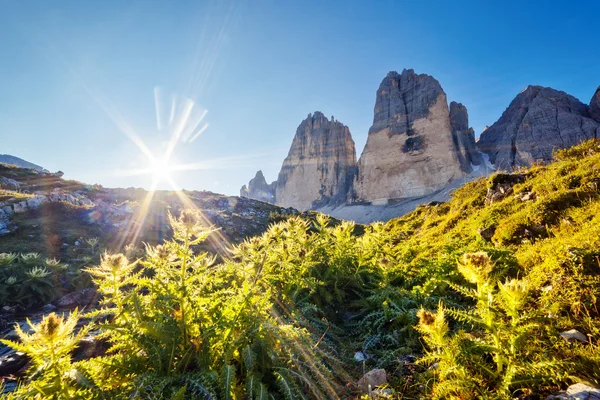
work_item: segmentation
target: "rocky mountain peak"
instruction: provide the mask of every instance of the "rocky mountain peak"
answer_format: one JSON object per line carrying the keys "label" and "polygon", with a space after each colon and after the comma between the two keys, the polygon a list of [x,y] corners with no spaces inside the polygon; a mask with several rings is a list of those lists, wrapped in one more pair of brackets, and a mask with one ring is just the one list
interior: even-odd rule
{"label": "rocky mountain peak", "polygon": [[529,86],[518,94],[501,116],[499,120],[481,134],[478,144],[479,149],[488,154],[491,162],[501,169],[509,169],[513,167],[530,165],[537,161],[547,162],[552,159],[553,150],[569,147],[591,138],[596,137],[599,126],[598,122],[590,118],[590,108],[571,95],[548,87],[534,86]]}
{"label": "rocky mountain peak", "polygon": [[245,184],[241,189],[240,194],[243,197],[247,197],[258,200],[273,203],[275,202],[275,190],[276,182],[269,184],[267,183],[263,173],[260,169],[256,174],[254,178],[250,180],[247,188]]}
{"label": "rocky mountain peak", "polygon": [[406,134],[411,128],[411,122],[425,117],[429,109],[441,95],[446,96],[438,81],[430,75],[422,74],[417,74],[411,69],[404,69],[400,75],[395,71],[390,71],[381,83],[377,92],[373,124],[368,133],[377,132],[389,125],[389,134]]}
{"label": "rocky mountain peak", "polygon": [[261,170],[249,183],[247,188],[244,184],[240,192],[241,196],[252,198],[302,210],[329,205],[344,203],[351,185],[356,169],[356,155],[355,146],[348,127],[333,117],[327,118],[320,110],[308,114],[298,127],[287,157],[284,161],[277,181],[268,185]]}
{"label": "rocky mountain peak", "polygon": [[266,185],[266,180],[262,171],[263,170],[258,170],[253,180],[259,181],[260,182],[264,182]]}
{"label": "rocky mountain peak", "polygon": [[358,164],[358,174],[351,199],[357,202],[381,203],[393,199],[425,195],[439,189],[452,180],[462,176],[463,172],[456,150],[453,138],[448,105],[446,95],[438,81],[430,75],[416,73],[411,69],[404,69],[401,74],[392,71],[383,79],[376,94],[373,124],[370,129],[366,145]]}
{"label": "rocky mountain peak", "polygon": [[468,123],[468,112],[466,107],[462,103],[458,103],[453,100],[450,104],[450,118],[453,129],[461,130],[465,130],[469,128]]}
{"label": "rocky mountain peak", "polygon": [[346,198],[356,166],[356,155],[355,146],[348,127],[333,118],[329,119],[321,112],[316,111],[303,120],[298,127],[287,157],[284,161],[276,185],[276,204],[297,208],[302,210],[324,205],[343,202]]}
{"label": "rocky mountain peak", "polygon": [[590,102],[590,114],[595,120],[600,122],[600,87],[598,87]]}

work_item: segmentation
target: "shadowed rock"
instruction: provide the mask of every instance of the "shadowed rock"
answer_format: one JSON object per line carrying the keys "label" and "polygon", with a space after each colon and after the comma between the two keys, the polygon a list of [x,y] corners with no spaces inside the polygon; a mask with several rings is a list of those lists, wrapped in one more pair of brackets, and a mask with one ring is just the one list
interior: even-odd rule
{"label": "shadowed rock", "polygon": [[554,150],[570,147],[586,140],[596,137],[600,134],[600,124],[590,117],[590,107],[564,92],[549,88],[537,86],[529,86],[516,97],[502,115],[499,120],[481,134],[478,144],[479,149],[489,155],[490,161],[500,169],[509,169],[513,167],[527,166],[537,161],[546,162],[551,160]]}
{"label": "shadowed rock", "polygon": [[599,86],[595,93],[590,102],[590,113],[591,117],[595,119],[596,121],[600,122],[600,88]]}
{"label": "shadowed rock", "polygon": [[476,146],[474,131],[472,128],[469,128],[467,108],[463,105],[454,101],[450,103],[450,122],[452,130],[452,137],[461,167],[467,173],[471,171],[471,165],[479,165],[483,163],[483,159]]}

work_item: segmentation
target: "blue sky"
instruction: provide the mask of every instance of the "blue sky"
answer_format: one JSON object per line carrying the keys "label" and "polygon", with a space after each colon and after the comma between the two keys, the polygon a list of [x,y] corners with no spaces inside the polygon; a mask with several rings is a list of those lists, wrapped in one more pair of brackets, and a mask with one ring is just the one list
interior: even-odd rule
{"label": "blue sky", "polygon": [[185,164],[202,162],[205,169],[173,172],[178,187],[234,194],[261,168],[269,181],[275,180],[299,122],[316,109],[349,125],[360,155],[372,122],[376,88],[388,71],[406,68],[436,76],[450,99],[464,103],[469,110],[470,122],[477,133],[497,120],[514,96],[530,83],[562,89],[587,103],[600,83],[600,1],[543,2],[529,1],[322,1],[132,1],[0,1],[0,153],[14,154],[52,170],[64,170],[65,177],[112,187],[150,187],[151,176],[129,176],[122,171],[147,167],[147,158],[119,128],[126,124],[157,154],[164,153],[169,133],[157,130],[154,89],[159,86],[161,105],[169,104],[170,94],[193,99],[197,111],[208,110],[200,126],[209,126],[195,141],[177,146],[172,161]]}

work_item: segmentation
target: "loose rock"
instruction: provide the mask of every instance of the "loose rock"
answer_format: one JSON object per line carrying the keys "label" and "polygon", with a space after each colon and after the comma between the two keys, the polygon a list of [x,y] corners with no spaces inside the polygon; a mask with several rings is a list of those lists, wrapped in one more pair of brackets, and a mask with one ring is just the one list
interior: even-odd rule
{"label": "loose rock", "polygon": [[357,384],[363,392],[368,393],[378,387],[382,385],[387,383],[387,377],[385,369],[373,369],[365,374],[357,383]]}
{"label": "loose rock", "polygon": [[570,329],[572,330],[565,331],[560,333],[560,336],[564,338],[567,341],[573,343],[573,342],[577,342],[588,343],[588,337],[575,329]]}

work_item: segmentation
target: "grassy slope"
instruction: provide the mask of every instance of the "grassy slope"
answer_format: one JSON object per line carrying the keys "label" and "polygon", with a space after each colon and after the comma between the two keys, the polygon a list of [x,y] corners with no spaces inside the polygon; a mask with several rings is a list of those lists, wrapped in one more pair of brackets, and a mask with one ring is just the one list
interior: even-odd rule
{"label": "grassy slope", "polygon": [[[486,206],[485,201],[487,190],[506,177],[501,174],[468,183],[453,194],[453,198],[447,203],[420,206],[412,213],[388,222],[384,229],[398,240],[389,251],[393,261],[388,269],[388,274],[413,294],[419,293],[441,299],[446,304],[469,308],[470,300],[448,289],[447,282],[466,284],[456,267],[460,256],[468,252],[486,251],[494,262],[494,274],[499,282],[509,278],[520,278],[528,281],[532,291],[527,310],[545,315],[545,334],[534,340],[542,340],[545,344],[532,344],[530,351],[548,352],[565,361],[576,361],[586,366],[579,371],[569,371],[575,375],[566,380],[598,380],[598,346],[582,350],[563,343],[558,333],[563,330],[575,329],[596,338],[600,335],[600,316],[597,298],[600,288],[600,142],[593,141],[556,154],[557,161],[547,166],[536,166],[520,171],[527,178],[513,187],[515,192],[498,201]],[[523,192],[533,192],[536,200],[522,201],[517,196]],[[477,231],[488,228],[494,232],[490,240],[483,239]],[[455,328],[465,327],[454,321]]]}
{"label": "grassy slope", "polygon": [[[600,144],[591,142],[583,154],[579,148],[557,154],[561,160],[547,166],[535,166],[525,171],[526,180],[514,186],[514,193],[490,205],[484,205],[487,190],[500,178],[498,174],[489,178],[468,183],[455,192],[450,202],[436,205],[426,205],[403,217],[387,222],[388,229],[400,232],[405,239],[399,244],[402,261],[416,267],[456,252],[487,250],[495,254],[505,265],[522,274],[535,268],[551,270],[559,265],[562,260],[571,257],[570,248],[578,248],[586,255],[587,267],[597,270],[598,266],[593,260],[595,255],[600,255]],[[478,233],[478,229],[495,228],[491,242],[484,241]],[[522,201],[514,197],[518,194],[529,191],[535,192],[536,200]]]}

